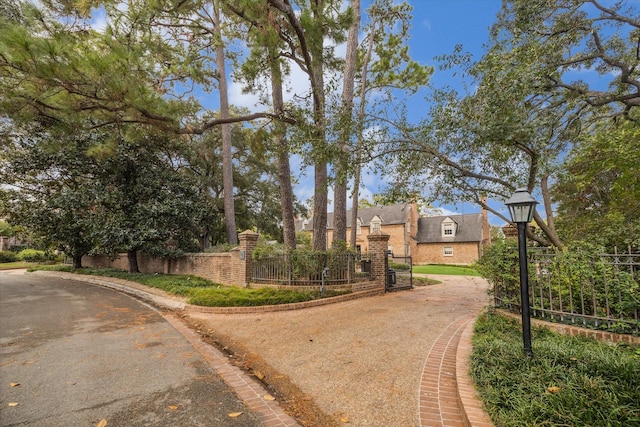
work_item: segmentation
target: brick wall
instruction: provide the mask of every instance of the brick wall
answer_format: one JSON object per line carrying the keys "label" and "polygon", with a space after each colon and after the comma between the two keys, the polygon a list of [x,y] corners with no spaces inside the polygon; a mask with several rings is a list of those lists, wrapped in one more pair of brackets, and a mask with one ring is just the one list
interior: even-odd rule
{"label": "brick wall", "polygon": [[[423,243],[417,244],[413,254],[413,264],[472,264],[478,260],[480,253],[478,242],[453,242],[449,243]],[[453,251],[453,256],[444,256],[444,247],[450,247]]]}
{"label": "brick wall", "polygon": [[[220,284],[246,286],[250,280],[252,274],[251,267],[251,255],[257,244],[258,234],[250,230],[239,234],[239,246],[227,253],[190,253],[178,258],[168,259],[153,257],[145,253],[137,252],[139,270],[143,273],[181,274],[199,276]],[[128,263],[127,254],[120,254],[114,259],[104,256],[86,256],[82,258],[82,266],[97,268],[112,268],[128,270]]]}
{"label": "brick wall", "polygon": [[[199,276],[224,285],[248,286],[252,276],[251,257],[257,244],[258,234],[251,231],[245,231],[239,235],[239,246],[227,253],[191,253],[179,258],[170,259],[156,258],[144,253],[138,253],[138,265],[141,272],[148,273],[181,274]],[[384,270],[389,236],[379,231],[368,237],[369,246],[372,250],[372,281],[354,284],[351,289],[355,292],[362,290],[380,290],[384,293],[384,282],[386,274]],[[123,270],[128,270],[128,263],[127,254],[120,254],[114,259],[104,256],[85,256],[82,260],[83,266],[97,268],[115,268]]]}

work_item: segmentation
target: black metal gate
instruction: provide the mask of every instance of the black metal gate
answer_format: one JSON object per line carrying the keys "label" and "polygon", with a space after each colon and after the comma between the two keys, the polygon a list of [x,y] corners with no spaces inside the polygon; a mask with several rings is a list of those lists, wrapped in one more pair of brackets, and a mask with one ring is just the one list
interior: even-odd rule
{"label": "black metal gate", "polygon": [[387,292],[408,289],[413,289],[412,276],[412,256],[396,256],[389,252],[386,259],[386,269],[387,273],[385,283]]}

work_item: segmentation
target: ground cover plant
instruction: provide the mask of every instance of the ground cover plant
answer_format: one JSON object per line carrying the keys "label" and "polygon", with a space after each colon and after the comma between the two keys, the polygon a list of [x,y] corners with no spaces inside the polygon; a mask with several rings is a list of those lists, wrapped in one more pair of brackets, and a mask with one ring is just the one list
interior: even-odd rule
{"label": "ground cover plant", "polygon": [[427,265],[415,265],[412,267],[413,273],[424,274],[431,274],[454,275],[477,276],[481,275],[474,269],[466,266],[447,265],[435,264],[429,264]]}
{"label": "ground cover plant", "polygon": [[150,273],[129,273],[122,270],[112,269],[95,269],[89,268],[75,269],[70,266],[40,266],[32,270],[50,270],[82,274],[112,277],[132,281],[163,290],[171,294],[187,298],[187,302],[195,305],[224,307],[274,305],[307,301],[333,296],[351,292],[347,290],[342,291],[326,290],[323,296],[319,291],[306,291],[284,290],[269,288],[252,289],[220,285],[200,277],[188,275],[170,275]]}
{"label": "ground cover plant", "polygon": [[623,426],[640,425],[640,347],[626,344],[612,344],[585,338],[559,335],[543,328],[533,328],[532,333],[533,358],[525,357],[523,350],[521,326],[517,321],[490,311],[481,316],[476,323],[473,340],[472,373],[482,401],[496,426]]}

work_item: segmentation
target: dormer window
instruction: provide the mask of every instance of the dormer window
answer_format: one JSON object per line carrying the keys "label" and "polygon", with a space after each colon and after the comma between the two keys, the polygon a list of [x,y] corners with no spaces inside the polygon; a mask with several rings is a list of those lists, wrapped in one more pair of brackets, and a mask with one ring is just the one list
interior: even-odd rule
{"label": "dormer window", "polygon": [[381,221],[380,217],[376,216],[370,221],[370,233],[381,230]]}
{"label": "dormer window", "polygon": [[442,237],[446,238],[448,237],[450,238],[455,237],[456,229],[456,223],[449,218],[446,218],[442,223]]}

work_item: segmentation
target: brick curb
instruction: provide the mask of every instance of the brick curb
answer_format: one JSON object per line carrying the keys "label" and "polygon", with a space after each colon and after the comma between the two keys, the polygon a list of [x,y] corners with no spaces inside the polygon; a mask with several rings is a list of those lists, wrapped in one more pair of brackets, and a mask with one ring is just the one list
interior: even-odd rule
{"label": "brick curb", "polygon": [[456,353],[456,380],[457,384],[458,398],[466,426],[473,427],[490,427],[494,425],[489,416],[485,411],[481,402],[477,396],[475,386],[469,373],[470,369],[470,359],[472,351],[472,341],[473,329],[477,319],[477,314],[473,319],[468,322],[461,334]]}

